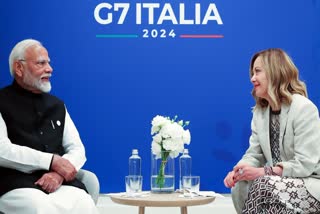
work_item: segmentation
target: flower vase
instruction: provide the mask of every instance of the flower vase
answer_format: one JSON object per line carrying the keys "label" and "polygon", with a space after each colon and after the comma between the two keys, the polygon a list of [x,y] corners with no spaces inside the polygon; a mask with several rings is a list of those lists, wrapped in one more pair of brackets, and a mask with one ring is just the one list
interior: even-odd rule
{"label": "flower vase", "polygon": [[152,156],[151,169],[151,191],[154,193],[170,193],[174,192],[175,184],[175,177],[174,162],[174,158],[173,158],[169,155],[170,151],[163,151],[158,154],[151,154]]}

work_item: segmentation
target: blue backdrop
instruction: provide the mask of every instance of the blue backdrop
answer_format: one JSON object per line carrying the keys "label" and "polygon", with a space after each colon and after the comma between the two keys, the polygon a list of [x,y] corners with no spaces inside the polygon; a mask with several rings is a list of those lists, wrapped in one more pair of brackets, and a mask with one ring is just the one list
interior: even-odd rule
{"label": "blue backdrop", "polygon": [[[64,100],[85,144],[88,158],[85,168],[92,170],[98,175],[101,185],[101,192],[125,191],[124,176],[128,174],[128,158],[133,148],[139,149],[142,160],[142,170],[144,178],[143,190],[150,189],[150,177],[151,119],[158,114],[172,117],[177,114],[181,120],[190,120],[191,143],[188,147],[193,160],[193,173],[201,176],[201,189],[222,192],[230,192],[223,184],[223,178],[240,158],[248,146],[248,139],[250,135],[251,107],[255,104],[250,93],[252,88],[248,71],[250,58],[255,52],[265,48],[276,47],[282,48],[289,53],[300,70],[301,78],[308,84],[309,97],[320,108],[320,3],[316,0],[263,0],[259,1],[243,0],[164,1],[160,0],[126,1],[77,0],[63,1],[29,0],[1,1],[0,12],[0,87],[10,84],[12,80],[9,74],[8,56],[15,43],[23,39],[32,38],[40,40],[48,50],[54,71],[52,81],[53,88],[52,93]],[[111,7],[101,9],[98,14],[101,20],[109,21],[108,14],[112,14],[112,22],[108,24],[100,24],[94,16],[95,8],[102,3],[108,3]],[[122,11],[129,7],[126,17]],[[178,162],[176,162],[176,171],[178,176]]]}

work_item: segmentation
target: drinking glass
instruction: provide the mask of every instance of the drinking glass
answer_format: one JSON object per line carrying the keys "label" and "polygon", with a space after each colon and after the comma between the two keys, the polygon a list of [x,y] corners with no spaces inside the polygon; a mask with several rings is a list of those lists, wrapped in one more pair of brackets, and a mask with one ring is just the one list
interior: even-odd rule
{"label": "drinking glass", "polygon": [[182,180],[183,184],[183,192],[185,197],[190,197],[197,196],[199,192],[200,188],[200,176],[183,176]]}
{"label": "drinking glass", "polygon": [[125,177],[126,191],[127,195],[133,195],[142,191],[142,184],[143,178],[142,176],[130,175]]}

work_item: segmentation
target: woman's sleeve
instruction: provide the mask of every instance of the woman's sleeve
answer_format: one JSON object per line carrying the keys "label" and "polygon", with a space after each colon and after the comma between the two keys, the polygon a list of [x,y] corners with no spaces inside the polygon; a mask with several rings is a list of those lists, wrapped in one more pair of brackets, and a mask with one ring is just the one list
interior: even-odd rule
{"label": "woman's sleeve", "polygon": [[293,127],[293,147],[292,149],[294,154],[292,159],[288,161],[278,163],[277,165],[283,166],[283,171],[282,175],[292,177],[305,177],[309,176],[314,172],[320,161],[320,124],[319,113],[317,108],[312,102],[308,101],[298,105],[292,106],[294,115],[293,123],[291,124]]}
{"label": "woman's sleeve", "polygon": [[256,124],[257,124],[257,122],[256,109],[254,113],[253,112],[253,117],[251,123],[251,135],[249,139],[249,147],[242,158],[239,162],[240,163],[246,163],[254,167],[259,167],[263,164],[261,163],[265,163],[265,159],[260,145],[259,136]]}

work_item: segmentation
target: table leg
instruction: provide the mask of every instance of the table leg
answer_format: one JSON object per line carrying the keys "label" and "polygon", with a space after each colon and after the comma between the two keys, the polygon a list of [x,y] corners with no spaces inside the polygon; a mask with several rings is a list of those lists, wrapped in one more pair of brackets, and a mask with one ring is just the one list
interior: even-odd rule
{"label": "table leg", "polygon": [[145,207],[139,207],[139,214],[145,214]]}
{"label": "table leg", "polygon": [[188,214],[187,209],[187,207],[181,207],[181,214]]}

